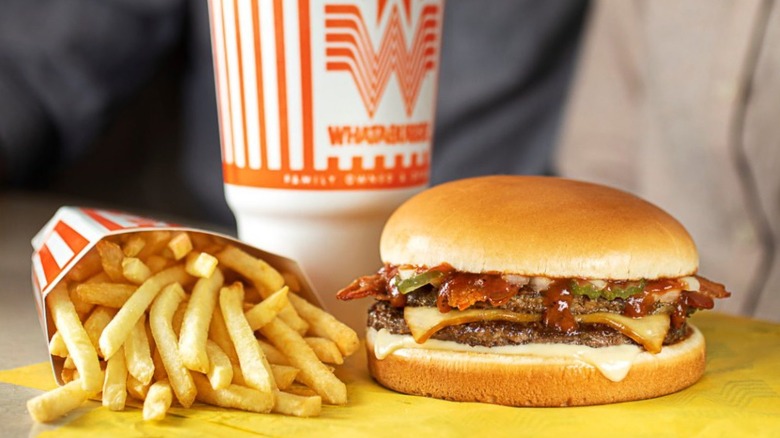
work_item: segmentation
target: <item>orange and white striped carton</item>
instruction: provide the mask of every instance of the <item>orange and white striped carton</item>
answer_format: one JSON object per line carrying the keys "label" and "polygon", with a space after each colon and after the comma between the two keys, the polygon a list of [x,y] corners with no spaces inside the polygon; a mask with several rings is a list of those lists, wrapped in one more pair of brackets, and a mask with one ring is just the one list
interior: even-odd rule
{"label": "orange and white striped carton", "polygon": [[365,327],[366,303],[336,301],[336,292],[357,277],[376,270],[381,264],[378,248],[381,231],[387,218],[402,202],[426,188],[429,183],[445,0],[209,0],[210,23],[217,108],[219,117],[225,198],[236,219],[238,237],[250,243],[297,260],[306,269],[328,311],[357,331]]}
{"label": "orange and white striped carton", "polygon": [[[112,210],[65,206],[59,209],[49,221],[32,239],[33,252],[32,257],[32,283],[40,322],[48,342],[56,330],[46,304],[46,297],[56,285],[65,280],[71,270],[86,256],[95,249],[97,243],[109,237],[156,230],[185,231],[191,234],[205,235],[236,246],[255,257],[260,258],[281,272],[296,277],[300,288],[298,293],[311,302],[321,307],[321,302],[313,291],[310,281],[296,261],[254,247],[227,235],[180,225]],[[51,362],[57,383],[62,384],[61,375],[63,360],[51,355]]]}

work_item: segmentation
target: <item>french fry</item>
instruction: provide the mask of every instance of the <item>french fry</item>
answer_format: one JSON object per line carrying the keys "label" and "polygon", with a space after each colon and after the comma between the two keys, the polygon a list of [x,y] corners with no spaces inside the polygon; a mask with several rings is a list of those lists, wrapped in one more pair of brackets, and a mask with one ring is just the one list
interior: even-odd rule
{"label": "french fry", "polygon": [[82,405],[87,399],[96,394],[99,390],[88,391],[83,389],[85,385],[80,379],[76,379],[62,386],[33,398],[27,402],[27,410],[35,421],[42,422],[49,422],[57,419],[63,416]]}
{"label": "french fry", "polygon": [[319,416],[321,412],[322,398],[316,395],[312,396],[305,396],[297,395],[281,391],[274,391],[275,403],[272,412],[300,417],[306,417]]}
{"label": "french fry", "polygon": [[[111,281],[109,277],[105,272],[102,271],[92,276],[82,283],[108,283]],[[83,284],[81,283],[76,283],[79,284]]]}
{"label": "french fry", "polygon": [[344,356],[348,356],[354,353],[359,347],[359,339],[355,331],[345,324],[337,320],[334,316],[315,306],[294,293],[289,293],[288,298],[300,316],[310,324],[310,331],[313,335],[330,339],[335,342],[341,352]]}
{"label": "french fry", "polygon": [[63,366],[60,376],[64,384],[65,383],[69,383],[77,378],[76,374],[77,374],[75,369],[71,369],[65,368]]}
{"label": "french fry", "polygon": [[199,248],[197,249],[203,250],[203,248],[210,247],[220,242],[221,238],[212,236],[208,234],[199,232],[189,232],[189,237],[192,243],[194,248]]}
{"label": "french fry", "polygon": [[164,286],[175,282],[186,283],[189,278],[185,271],[183,266],[174,266],[152,276],[140,286],[121,308],[115,317],[107,326],[100,337],[99,344],[104,357],[109,357],[119,349],[138,320]]}
{"label": "french fry", "polygon": [[66,277],[69,281],[81,282],[85,281],[96,274],[101,272],[102,268],[100,255],[94,250],[87,253],[68,273]]}
{"label": "french fry", "polygon": [[[267,298],[272,293],[281,289],[284,285],[284,279],[280,273],[264,261],[254,257],[236,247],[228,244],[223,250],[216,255],[220,264],[233,270],[253,283],[263,298]],[[307,322],[300,317],[290,305],[286,305],[280,312],[279,317],[300,334],[306,333],[309,327]]]}
{"label": "french fry", "polygon": [[172,392],[170,384],[167,380],[160,380],[150,386],[143,404],[143,418],[145,421],[160,420],[164,419],[172,403]]}
{"label": "french fry", "polygon": [[236,351],[225,324],[225,321],[219,306],[216,306],[214,311],[209,329],[209,333],[208,338],[218,345],[228,357],[233,364],[237,364],[239,363]]}
{"label": "french fry", "polygon": [[206,347],[206,351],[208,358],[209,368],[206,374],[213,389],[223,389],[229,386],[233,380],[234,375],[232,363],[228,357],[214,341],[207,340]]}
{"label": "french fry", "polygon": [[143,401],[146,397],[150,386],[150,382],[145,384],[141,382],[132,375],[128,373],[126,385],[127,391],[130,396],[138,400]]}
{"label": "french fry", "polygon": [[309,329],[309,324],[305,320],[300,317],[290,303],[280,310],[278,317],[297,332],[302,335],[306,334]]}
{"label": "french fry", "polygon": [[101,240],[96,244],[96,248],[100,257],[102,266],[104,271],[113,282],[121,282],[124,280],[124,276],[122,272],[122,259],[124,258],[124,254],[118,244],[115,243],[108,240]]}
{"label": "french fry", "polygon": [[330,404],[345,404],[347,400],[347,393],[345,384],[338,379],[326,366],[319,361],[316,355],[301,336],[282,321],[278,317],[260,329],[264,336],[270,340],[273,345],[287,356],[292,366],[297,367],[300,371],[297,379],[313,389],[321,396],[323,401]]}
{"label": "french fry", "polygon": [[310,346],[317,356],[320,361],[327,364],[334,364],[338,365],[343,364],[343,357],[336,344],[329,339],[318,337],[307,337],[303,340]]}
{"label": "french fry", "polygon": [[136,257],[144,247],[147,241],[139,234],[134,234],[129,236],[122,246],[123,254],[127,257]]}
{"label": "french fry", "polygon": [[283,280],[284,278],[284,283],[288,286],[290,290],[297,293],[301,291],[301,287],[299,278],[295,274],[288,272],[282,272]]}
{"label": "french fry", "polygon": [[263,260],[254,257],[235,246],[231,245],[227,245],[223,250],[216,255],[217,258],[221,264],[235,271],[250,280],[257,287],[261,294],[265,297],[278,290],[284,286],[284,279],[280,273]]}
{"label": "french fry", "polygon": [[179,304],[172,318],[172,327],[178,339],[181,328],[183,321],[185,312],[188,305],[188,298],[185,294],[185,297]]}
{"label": "french fry", "polygon": [[180,283],[172,283],[164,288],[151,306],[149,318],[153,336],[159,353],[169,379],[170,385],[177,399],[182,406],[189,407],[194,402],[196,390],[190,372],[184,367],[179,353],[178,344],[172,325],[173,315],[185,295]]}
{"label": "french fry", "polygon": [[167,230],[154,230],[143,233],[142,236],[145,240],[145,244],[141,251],[136,256],[148,264],[149,262],[147,259],[151,256],[159,254],[171,239],[172,232]]}
{"label": "french fry", "polygon": [[63,363],[63,369],[68,369],[75,370],[76,366],[72,356],[68,356],[64,359],[66,360]]}
{"label": "french fry", "polygon": [[128,374],[126,364],[124,351],[120,349],[112,356],[107,361],[102,394],[102,404],[110,410],[115,411],[119,411],[124,409],[127,395],[127,378]]}
{"label": "french fry", "polygon": [[49,351],[51,355],[60,357],[64,358],[68,356],[68,351],[66,346],[59,331],[56,331],[53,335],[49,343]]}
{"label": "french fry", "polygon": [[245,307],[247,306],[251,307],[259,303],[264,299],[259,292],[254,286],[250,285],[245,285],[245,297],[244,299],[245,311],[249,309]]}
{"label": "french fry", "polygon": [[[154,366],[153,381],[168,380],[167,373],[161,357],[159,349],[155,348],[152,354],[152,358]],[[154,338],[151,335],[150,338]]]}
{"label": "french fry", "polygon": [[[203,233],[155,231],[105,238],[79,264],[84,265],[49,293],[46,301],[56,327],[48,348],[62,365],[61,378],[67,385],[29,401],[32,417],[39,421],[49,421],[68,412],[102,391],[102,404],[113,411],[143,404],[143,419],[164,419],[175,397],[183,407],[190,407],[196,399],[213,405],[258,412],[272,412],[300,416],[320,415],[322,403],[346,404],[346,388],[326,363],[341,364],[354,341],[333,317],[289,291],[302,289],[298,278],[290,273],[280,274],[273,266],[233,245]],[[97,356],[105,358],[105,374]]]}
{"label": "french fry", "polygon": [[78,297],[75,293],[74,288],[69,288],[69,296],[78,315],[81,321],[85,321],[94,307],[94,304],[85,302]]}
{"label": "french fry", "polygon": [[155,274],[163,270],[171,265],[171,261],[163,256],[157,255],[153,255],[146,258],[146,263],[152,273]]}
{"label": "french fry", "polygon": [[100,391],[102,384],[102,371],[99,364],[97,353],[80,321],[76,312],[70,300],[67,288],[64,283],[60,283],[50,292],[47,298],[50,311],[56,326],[61,335],[69,353],[79,371],[81,383],[85,392],[94,393]]}
{"label": "french fry", "polygon": [[143,314],[124,342],[124,351],[128,373],[143,385],[149,385],[154,374],[154,363],[151,354],[151,349],[145,328],[146,316],[147,315]]}
{"label": "french fry", "polygon": [[220,289],[219,297],[220,307],[231,339],[234,345],[244,377],[247,386],[269,393],[275,388],[275,384],[270,366],[257,341],[243,313],[242,304],[244,293],[242,283],[238,282]]}
{"label": "french fry", "polygon": [[311,388],[300,383],[294,383],[284,390],[287,394],[288,393],[304,397],[312,397],[314,396],[319,397],[316,391]]}
{"label": "french fry", "polygon": [[184,365],[189,369],[203,373],[209,372],[209,363],[206,348],[209,327],[219,296],[219,290],[223,286],[224,278],[220,270],[215,270],[210,278],[200,278],[193,287],[190,299],[183,317],[179,339],[179,349]]}
{"label": "french fry", "polygon": [[257,330],[275,318],[284,307],[289,303],[287,299],[288,288],[285,286],[280,289],[269,296],[264,300],[254,306],[249,310],[245,312],[245,316],[252,330]]}
{"label": "french fry", "polygon": [[231,362],[232,367],[233,371],[233,376],[232,383],[238,385],[242,386],[246,386],[245,379],[244,381],[243,373],[239,365]]}
{"label": "french fry", "polygon": [[193,246],[188,233],[184,232],[181,232],[172,237],[167,246],[171,251],[175,260],[180,260],[186,256],[193,248]]}
{"label": "french fry", "polygon": [[121,263],[122,271],[124,278],[134,284],[139,285],[148,279],[153,274],[149,268],[144,262],[137,258],[131,257],[124,257]]}
{"label": "french fry", "polygon": [[197,399],[202,402],[222,407],[260,413],[267,413],[271,411],[274,403],[274,394],[270,391],[266,392],[251,388],[232,384],[223,389],[216,389],[212,388],[208,380],[202,375],[196,373],[193,376],[197,389]]}
{"label": "french fry", "polygon": [[84,323],[84,328],[93,346],[97,352],[99,357],[103,357],[98,348],[98,341],[102,332],[117,312],[116,309],[102,306],[96,306]]}
{"label": "french fry", "polygon": [[201,278],[210,278],[218,266],[218,260],[213,255],[203,252],[197,252],[193,251],[187,254],[185,268],[188,273],[193,276]]}
{"label": "french fry", "polygon": [[290,386],[294,381],[299,372],[299,369],[289,366],[283,365],[279,365],[271,364],[271,369],[273,373],[277,388],[281,390],[284,390]]}
{"label": "french fry", "polygon": [[290,365],[288,358],[280,351],[275,347],[269,343],[261,339],[258,339],[258,343],[266,356],[270,364],[285,365]]}
{"label": "french fry", "polygon": [[[144,329],[146,333],[150,348],[150,351],[154,352],[156,348],[156,346],[154,338],[152,334],[151,327],[148,318],[148,314],[149,313],[145,314],[147,322],[144,326]],[[155,360],[155,367],[157,363]],[[154,354],[153,356],[153,361],[154,359]]]}
{"label": "french fry", "polygon": [[138,286],[119,283],[94,282],[88,283],[81,283],[74,288],[74,295],[81,301],[95,305],[99,305],[118,309],[122,307],[127,300],[138,288]]}

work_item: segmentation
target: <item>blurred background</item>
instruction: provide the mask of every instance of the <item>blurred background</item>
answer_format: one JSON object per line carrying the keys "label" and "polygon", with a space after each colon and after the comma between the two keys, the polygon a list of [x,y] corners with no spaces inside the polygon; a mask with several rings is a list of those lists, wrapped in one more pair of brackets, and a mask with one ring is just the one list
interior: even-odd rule
{"label": "blurred background", "polygon": [[[720,310],[780,320],[780,263],[775,255],[780,223],[780,132],[775,121],[780,113],[780,80],[775,73],[780,65],[780,13],[773,1],[589,1],[447,0],[445,10],[431,184],[482,174],[548,174],[602,182],[643,196],[673,214],[689,229],[700,249],[702,274],[727,285],[735,296],[719,304]],[[55,199],[60,203],[109,207],[232,230],[236,227],[223,193],[207,4],[206,0],[1,0],[0,12],[0,218],[22,199]]]}
{"label": "blurred background", "polygon": [[[159,213],[167,213],[234,226],[223,195],[207,1],[178,0],[34,2],[7,0],[0,22],[0,138],[6,187],[40,190]],[[489,8],[471,1],[457,0],[446,3],[432,182],[488,173],[549,173],[551,154],[588,4],[585,1],[491,1]]]}

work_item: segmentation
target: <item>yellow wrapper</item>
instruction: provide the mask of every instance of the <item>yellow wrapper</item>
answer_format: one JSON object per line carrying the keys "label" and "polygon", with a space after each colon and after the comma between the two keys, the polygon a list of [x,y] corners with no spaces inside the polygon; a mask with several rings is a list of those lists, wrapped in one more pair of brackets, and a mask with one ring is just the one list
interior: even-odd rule
{"label": "yellow wrapper", "polygon": [[[777,436],[780,432],[780,325],[713,313],[703,313],[692,318],[707,339],[707,367],[704,377],[693,386],[678,393],[649,400],[608,405],[571,408],[516,408],[474,403],[459,403],[399,394],[380,387],[367,374],[364,354],[355,354],[336,373],[347,385],[350,403],[346,406],[323,406],[321,417],[308,419],[234,411],[197,404],[191,409],[172,408],[165,420],[155,423],[143,423],[140,410],[132,409],[120,414],[101,408],[91,410],[50,432],[46,432],[41,436],[80,437],[86,432],[117,438],[144,435],[167,435],[175,432],[188,435],[237,437],[246,436],[397,437],[399,433],[405,436],[559,436],[593,437],[614,436],[649,437],[669,436],[702,437]],[[46,363],[0,372],[0,382],[44,389],[54,388],[50,366]]]}

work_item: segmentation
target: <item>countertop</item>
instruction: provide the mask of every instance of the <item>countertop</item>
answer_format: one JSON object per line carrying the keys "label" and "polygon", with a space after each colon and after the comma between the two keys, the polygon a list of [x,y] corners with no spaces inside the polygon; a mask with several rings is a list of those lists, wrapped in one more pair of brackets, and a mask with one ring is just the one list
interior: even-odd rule
{"label": "countertop", "polygon": [[308,419],[246,413],[209,407],[188,410],[174,408],[162,423],[143,424],[139,410],[131,408],[121,413],[110,412],[93,402],[52,425],[36,425],[25,411],[26,400],[54,386],[45,339],[37,317],[30,279],[30,240],[61,204],[51,199],[21,194],[0,194],[0,353],[0,435],[7,437],[47,435],[64,436],[170,436],[185,429],[188,436],[382,436],[412,435],[431,436],[479,436],[489,432],[493,436],[548,436],[574,433],[577,437],[602,436],[780,436],[780,324],[708,312],[695,316],[694,321],[704,334],[708,345],[707,369],[703,378],[692,387],[675,394],[650,400],[579,408],[516,408],[470,403],[457,403],[398,394],[378,386],[367,374],[364,355],[358,353],[336,372],[348,385],[350,404],[340,407],[324,406],[321,417]]}

